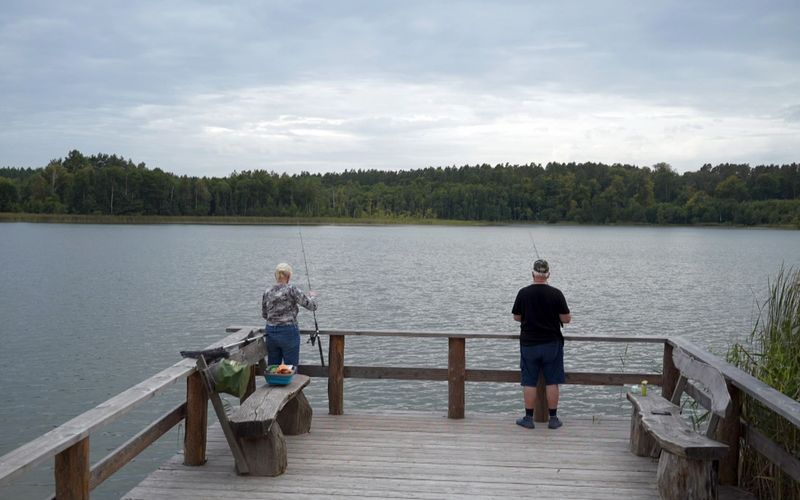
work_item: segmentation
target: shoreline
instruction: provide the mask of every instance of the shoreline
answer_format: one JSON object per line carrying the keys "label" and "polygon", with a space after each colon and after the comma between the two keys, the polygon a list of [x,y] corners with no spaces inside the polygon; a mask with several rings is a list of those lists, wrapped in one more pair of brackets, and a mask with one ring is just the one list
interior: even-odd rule
{"label": "shoreline", "polygon": [[119,215],[51,214],[20,213],[14,212],[0,212],[0,223],[12,223],[17,222],[34,223],[90,224],[157,225],[166,224],[189,225],[349,225],[358,226],[383,225],[465,226],[469,227],[492,226],[544,226],[609,227],[675,227],[708,228],[771,229],[800,230],[797,225],[747,225],[725,224],[661,224],[639,223],[587,224],[566,221],[554,223],[539,221],[473,221],[438,219],[428,219],[412,217],[382,218],[368,218],[316,217],[301,218],[277,216],[273,217],[253,216],[197,216]]}

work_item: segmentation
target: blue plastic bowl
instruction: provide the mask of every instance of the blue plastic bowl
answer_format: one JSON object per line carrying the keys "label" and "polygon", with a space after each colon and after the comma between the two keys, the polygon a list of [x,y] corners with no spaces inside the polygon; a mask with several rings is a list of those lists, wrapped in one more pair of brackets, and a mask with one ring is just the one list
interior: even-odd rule
{"label": "blue plastic bowl", "polygon": [[[291,374],[287,374],[267,373],[265,377],[267,384],[272,385],[288,385],[292,381],[293,377],[297,370],[295,365]],[[267,369],[268,370],[273,366],[268,366]]]}

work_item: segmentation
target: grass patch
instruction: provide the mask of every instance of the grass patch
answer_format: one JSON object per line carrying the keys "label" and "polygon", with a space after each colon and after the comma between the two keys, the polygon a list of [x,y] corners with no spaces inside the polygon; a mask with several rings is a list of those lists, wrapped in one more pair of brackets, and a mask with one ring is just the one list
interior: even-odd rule
{"label": "grass patch", "polygon": [[[794,400],[800,400],[800,269],[782,269],[770,285],[768,298],[759,308],[758,318],[749,339],[748,345],[734,344],[728,352],[728,361]],[[749,447],[742,446],[740,484],[761,498],[800,500],[800,483],[794,480]],[[793,456],[800,459],[800,432],[795,426],[751,398],[745,395],[743,406],[743,416],[749,424],[755,427]]]}

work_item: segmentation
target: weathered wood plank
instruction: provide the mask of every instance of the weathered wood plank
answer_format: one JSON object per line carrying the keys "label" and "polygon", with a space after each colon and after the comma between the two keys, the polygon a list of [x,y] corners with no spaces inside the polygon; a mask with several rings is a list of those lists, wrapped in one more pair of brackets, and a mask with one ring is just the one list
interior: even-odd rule
{"label": "weathered wood plank", "polygon": [[205,384],[199,372],[195,372],[187,377],[187,397],[186,418],[184,442],[184,464],[189,465],[201,465],[205,463],[208,420],[208,396]]}
{"label": "weathered wood plank", "polygon": [[778,466],[788,475],[796,481],[800,482],[800,460],[794,457],[757,429],[750,425],[745,425],[745,437],[747,444],[751,446],[759,453]]}
{"label": "weathered wood plank", "polygon": [[129,462],[159,438],[183,420],[186,415],[187,403],[182,403],[127,441],[92,467],[89,489],[93,489]]}
{"label": "weathered wood plank", "polygon": [[464,418],[465,402],[465,368],[466,364],[465,351],[465,340],[462,338],[448,338],[448,345],[448,418],[455,419],[460,419]]}
{"label": "weathered wood plank", "polygon": [[656,464],[649,459],[636,457],[627,452],[627,421],[617,419],[565,419],[565,427],[556,432],[538,428],[531,432],[516,426],[510,416],[467,413],[465,419],[455,420],[424,412],[408,412],[401,415],[372,413],[316,416],[312,433],[286,437],[289,467],[283,475],[272,478],[236,478],[231,469],[231,460],[219,430],[212,430],[209,439],[209,463],[201,468],[184,467],[178,455],[124,497],[156,499],[175,498],[316,498],[501,498],[526,497],[532,494],[562,499],[658,499],[655,482]]}
{"label": "weathered wood plank", "polygon": [[727,451],[727,446],[698,433],[689,427],[678,415],[655,415],[643,413],[641,417],[643,426],[655,439],[660,447],[675,455],[695,460],[719,460]]}
{"label": "weathered wood plank", "polygon": [[56,497],[60,499],[77,500],[88,500],[90,488],[89,438],[86,438],[69,447],[56,455],[54,471],[56,492]]}
{"label": "weathered wood plank", "polygon": [[344,361],[345,339],[344,335],[331,335],[329,340],[328,371],[329,375],[328,380],[328,389],[329,413],[333,415],[341,415],[344,411]]}
{"label": "weathered wood plank", "polygon": [[[196,368],[194,360],[185,359],[63,424],[39,437],[0,457],[0,485],[6,484],[72,445],[89,436],[93,431],[114,421],[165,390],[171,385],[192,373]],[[212,344],[208,348],[225,345],[237,341],[242,335],[238,331]]]}
{"label": "weathered wood plank", "polygon": [[208,371],[208,367],[203,356],[200,356],[197,362],[197,367],[206,386],[206,390],[226,439],[228,442],[230,450],[234,458],[237,471],[241,474],[247,474],[249,471],[243,451],[231,428],[223,405],[218,393],[214,390],[212,379]]}
{"label": "weathered wood plank", "polygon": [[[448,380],[448,368],[412,367],[380,367],[348,365],[344,367],[344,378],[373,379],[412,380],[444,381]],[[651,385],[659,385],[661,381],[661,374],[655,373],[622,373],[600,372],[567,372],[565,384],[588,385],[601,385],[618,386],[636,384],[643,380],[648,380]],[[465,373],[465,382],[478,382],[519,383],[519,370],[500,370],[472,369],[466,368]],[[328,377],[328,368],[316,365],[299,365],[298,373],[314,377]]]}
{"label": "weathered wood plank", "polygon": [[669,343],[682,349],[692,356],[710,365],[720,371],[723,376],[735,386],[793,424],[796,427],[800,427],[800,402],[793,400],[785,395],[738,368],[733,366],[716,356],[707,352],[691,342],[681,337],[669,338]]}
{"label": "weathered wood plank", "polygon": [[709,411],[723,418],[727,416],[731,401],[727,388],[725,380],[719,371],[715,368],[702,361],[698,361],[689,356],[681,349],[675,349],[673,353],[673,360],[677,369],[680,371],[682,376],[700,382],[701,387],[697,388],[708,395],[711,400],[711,405]]}
{"label": "weathered wood plank", "polygon": [[262,436],[268,433],[279,412],[285,405],[308,385],[310,381],[308,376],[295,374],[288,386],[273,386],[263,385],[257,388],[256,392],[241,404],[228,418],[231,427],[237,436],[242,437]]}
{"label": "weathered wood plank", "polygon": [[[519,340],[519,333],[514,333],[477,331],[469,332],[429,331],[401,331],[379,330],[358,330],[354,329],[342,330],[320,330],[320,335],[357,336],[390,337],[425,338],[442,338],[487,339],[498,339]],[[654,335],[617,336],[609,335],[576,335],[564,334],[565,341],[589,342],[638,343],[651,343],[662,344],[667,341],[667,337]],[[258,326],[232,326],[225,330],[231,332],[239,331],[260,330]],[[307,335],[314,332],[311,330],[301,330],[301,335]]]}

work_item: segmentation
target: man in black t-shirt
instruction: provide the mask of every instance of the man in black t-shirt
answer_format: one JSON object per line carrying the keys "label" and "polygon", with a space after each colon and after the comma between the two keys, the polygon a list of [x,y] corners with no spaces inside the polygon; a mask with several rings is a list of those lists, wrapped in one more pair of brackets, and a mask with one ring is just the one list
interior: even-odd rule
{"label": "man in black t-shirt", "polygon": [[534,263],[532,272],[533,284],[521,289],[518,293],[512,309],[514,320],[521,323],[520,344],[520,357],[521,379],[525,408],[525,416],[516,420],[517,425],[532,429],[534,425],[533,413],[537,394],[536,388],[540,371],[544,374],[549,415],[548,428],[555,429],[562,425],[557,415],[557,410],[559,395],[559,384],[564,383],[565,379],[563,360],[563,337],[561,331],[562,325],[571,322],[571,314],[563,294],[560,290],[547,284],[550,275],[548,262],[540,259]]}

